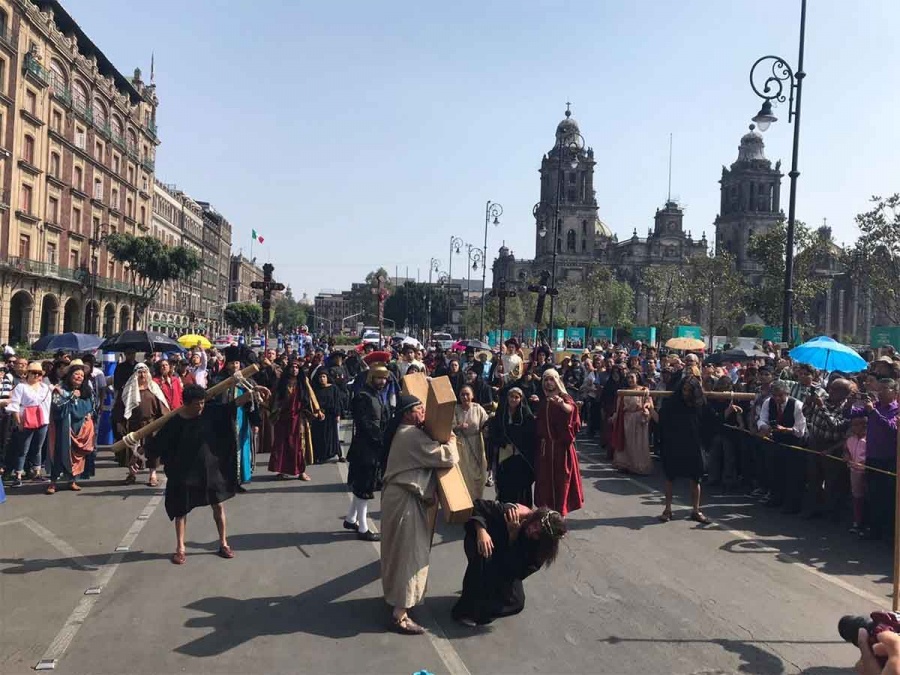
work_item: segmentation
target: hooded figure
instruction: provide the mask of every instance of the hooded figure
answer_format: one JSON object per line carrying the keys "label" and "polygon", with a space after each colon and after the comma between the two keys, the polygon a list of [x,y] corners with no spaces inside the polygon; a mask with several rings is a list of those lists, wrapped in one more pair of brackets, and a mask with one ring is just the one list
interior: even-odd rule
{"label": "hooded figure", "polygon": [[[123,387],[112,412],[112,417],[121,437],[131,432],[137,431],[151,422],[169,412],[168,402],[158,384],[153,381],[148,366],[144,363],[136,363],[133,372]],[[129,473],[125,480],[126,485],[136,482],[136,474],[145,464],[150,471],[149,485],[155,487],[158,483],[156,473],[158,463],[155,458],[147,459],[143,450],[143,442],[133,447],[128,447],[117,455],[121,466],[129,466]]]}

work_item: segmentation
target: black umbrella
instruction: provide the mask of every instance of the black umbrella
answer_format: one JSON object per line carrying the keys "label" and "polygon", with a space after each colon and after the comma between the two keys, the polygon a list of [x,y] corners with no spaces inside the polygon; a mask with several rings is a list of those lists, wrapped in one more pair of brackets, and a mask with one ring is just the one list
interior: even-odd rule
{"label": "black umbrella", "polygon": [[734,348],[729,350],[712,354],[706,359],[705,363],[713,365],[729,362],[737,362],[757,359],[767,357],[766,353],[759,350],[753,349]]}
{"label": "black umbrella", "polygon": [[128,330],[108,337],[99,346],[100,351],[121,352],[132,349],[141,352],[165,352],[184,351],[183,347],[176,341],[161,333],[149,331],[140,331]]}
{"label": "black umbrella", "polygon": [[467,349],[472,348],[478,350],[490,350],[493,348],[489,344],[480,340],[476,339],[465,339],[457,342],[456,345]]}
{"label": "black umbrella", "polygon": [[57,350],[80,352],[91,351],[97,348],[101,344],[103,340],[96,335],[68,332],[63,334],[47,335],[42,337],[32,344],[31,349],[38,352],[49,351],[59,351]]}

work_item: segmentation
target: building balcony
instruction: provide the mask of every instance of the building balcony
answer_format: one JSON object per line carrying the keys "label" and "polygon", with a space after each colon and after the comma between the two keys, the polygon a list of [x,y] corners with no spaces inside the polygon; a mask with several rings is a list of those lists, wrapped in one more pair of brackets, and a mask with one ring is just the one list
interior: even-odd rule
{"label": "building balcony", "polygon": [[123,136],[113,133],[111,136],[111,140],[114,145],[118,147],[122,150],[126,150],[127,146],[126,140]]}
{"label": "building balcony", "polygon": [[112,138],[112,131],[111,126],[107,123],[95,125],[95,129],[100,136],[109,140]]}
{"label": "building balcony", "polygon": [[145,158],[140,161],[141,166],[149,172],[154,172],[155,168],[155,162],[151,159]]}
{"label": "building balcony", "polygon": [[54,263],[50,263],[14,256],[10,256],[3,264],[9,268],[22,272],[44,277],[49,277],[71,281],[79,280],[79,269],[68,268]]}
{"label": "building balcony", "polygon": [[30,51],[23,60],[23,73],[27,79],[31,80],[36,85],[42,88],[48,87],[50,83],[50,77],[49,73],[34,57]]}
{"label": "building balcony", "polygon": [[94,119],[93,116],[93,112],[89,107],[87,102],[80,101],[75,101],[73,104],[73,110],[76,116],[89,124],[93,124]]}
{"label": "building balcony", "polygon": [[147,130],[150,136],[155,139],[158,138],[158,128],[154,121],[148,125]]}
{"label": "building balcony", "polygon": [[73,99],[71,91],[72,90],[58,82],[53,82],[53,85],[50,91],[51,96],[61,102],[64,106],[71,107]]}

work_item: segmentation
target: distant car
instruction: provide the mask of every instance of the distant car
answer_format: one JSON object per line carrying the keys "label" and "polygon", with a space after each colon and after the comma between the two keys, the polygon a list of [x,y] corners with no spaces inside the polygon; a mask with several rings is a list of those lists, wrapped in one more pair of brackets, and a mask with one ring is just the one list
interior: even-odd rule
{"label": "distant car", "polygon": [[366,328],[363,332],[362,337],[362,342],[365,343],[378,345],[380,341],[380,335],[377,329]]}
{"label": "distant car", "polygon": [[437,332],[432,334],[432,341],[434,345],[446,351],[450,349],[455,341],[451,334]]}
{"label": "distant car", "polygon": [[215,347],[219,349],[223,349],[229,346],[238,344],[238,337],[235,335],[223,335],[216,338],[213,343]]}

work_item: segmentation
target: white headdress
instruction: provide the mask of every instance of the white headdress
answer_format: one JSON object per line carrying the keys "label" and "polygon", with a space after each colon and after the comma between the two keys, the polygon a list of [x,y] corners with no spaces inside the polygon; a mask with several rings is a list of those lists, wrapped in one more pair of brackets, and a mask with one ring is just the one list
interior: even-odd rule
{"label": "white headdress", "polygon": [[[145,372],[149,375],[150,371],[147,365],[143,363],[138,363],[135,367],[134,372],[126,383],[123,390],[122,395],[124,406],[124,419],[129,420],[134,409],[138,407],[141,399],[140,388],[138,381],[138,376],[140,372]],[[153,379],[148,377],[149,382],[148,387],[149,391],[158,399],[165,410],[169,411],[169,404],[159,386]]]}

